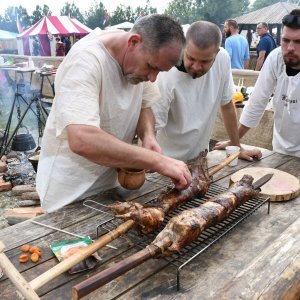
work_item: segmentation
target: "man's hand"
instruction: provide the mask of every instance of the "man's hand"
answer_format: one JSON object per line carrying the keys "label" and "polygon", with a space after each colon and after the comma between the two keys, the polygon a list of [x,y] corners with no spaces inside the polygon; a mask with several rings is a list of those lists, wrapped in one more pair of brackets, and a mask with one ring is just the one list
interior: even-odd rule
{"label": "man's hand", "polygon": [[228,141],[221,141],[216,143],[213,149],[214,150],[225,150],[226,147],[231,145],[230,142],[230,140],[226,140]]}
{"label": "man's hand", "polygon": [[151,135],[152,136],[148,135],[144,137],[143,141],[141,141],[139,140],[141,146],[147,149],[160,153],[162,153],[162,150],[157,141],[155,136]]}
{"label": "man's hand", "polygon": [[[262,156],[262,152],[258,149],[246,150],[241,148],[241,152],[240,153],[239,158],[249,161],[253,161],[255,159],[259,160]],[[221,141],[217,143],[213,149],[214,150],[225,150],[226,146],[228,146],[232,145],[229,139],[226,141]]]}
{"label": "man's hand", "polygon": [[162,158],[159,168],[155,170],[162,175],[170,177],[175,185],[175,188],[179,190],[185,189],[191,184],[191,180],[192,180],[191,174],[186,164],[182,161],[178,160],[165,156],[163,156],[163,160]]}
{"label": "man's hand", "polygon": [[254,148],[256,149],[248,150],[241,149],[241,151],[239,157],[240,158],[249,161],[257,160],[261,159],[262,155],[262,152],[258,149]]}

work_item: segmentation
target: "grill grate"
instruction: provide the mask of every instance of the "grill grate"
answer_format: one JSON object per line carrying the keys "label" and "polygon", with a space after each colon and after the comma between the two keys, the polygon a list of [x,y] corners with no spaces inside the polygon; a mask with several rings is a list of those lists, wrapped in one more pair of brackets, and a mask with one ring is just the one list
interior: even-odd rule
{"label": "grill grate", "polygon": [[[181,269],[207,249],[234,228],[241,222],[252,214],[265,203],[268,202],[268,214],[270,209],[270,198],[255,197],[247,202],[231,213],[231,215],[221,222],[214,226],[208,228],[203,231],[196,240],[182,250],[180,254],[174,254],[170,257],[163,258],[167,261],[177,267],[177,291],[180,287],[180,273]],[[195,199],[183,205],[174,211],[168,214],[165,219],[162,228],[163,228],[172,217],[187,209],[197,207],[209,199],[227,190],[227,189],[219,186],[215,184],[211,184],[208,191],[205,196],[200,199]],[[155,238],[159,232],[159,231],[145,235],[138,235],[135,230],[131,230],[126,234],[130,240],[134,242],[135,246],[139,248],[143,248],[151,243]],[[97,226],[97,237],[99,233],[100,228],[106,231],[109,231],[115,228],[122,223],[121,221],[112,217],[108,220],[102,223]],[[147,202],[151,203],[154,199]]]}

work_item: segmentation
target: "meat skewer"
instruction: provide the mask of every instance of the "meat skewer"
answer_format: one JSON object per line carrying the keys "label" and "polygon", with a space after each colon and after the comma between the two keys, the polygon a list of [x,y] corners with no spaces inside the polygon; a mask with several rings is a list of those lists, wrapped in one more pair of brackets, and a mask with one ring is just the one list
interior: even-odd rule
{"label": "meat skewer", "polygon": [[205,195],[212,181],[210,177],[228,164],[240,154],[236,153],[226,159],[224,162],[213,169],[208,174],[207,162],[206,157],[207,151],[200,153],[200,156],[188,162],[192,175],[192,182],[186,190],[180,191],[174,188],[161,194],[155,202],[150,204],[142,204],[135,202],[117,202],[109,206],[114,212],[116,216],[124,221],[133,220],[139,230],[143,233],[149,233],[158,229],[162,223],[165,217],[165,215],[191,200],[201,197]]}
{"label": "meat skewer", "polygon": [[234,210],[259,193],[260,187],[270,180],[273,174],[267,174],[252,185],[253,177],[249,175],[244,175],[242,179],[234,184],[226,191],[210,199],[196,208],[186,210],[171,219],[162,231],[160,232],[152,243],[142,250],[131,256],[115,264],[111,267],[99,273],[76,285],[72,289],[72,295],[73,299],[79,299],[142,263],[152,257],[167,256],[179,251],[197,238],[203,230],[218,223],[229,216]]}

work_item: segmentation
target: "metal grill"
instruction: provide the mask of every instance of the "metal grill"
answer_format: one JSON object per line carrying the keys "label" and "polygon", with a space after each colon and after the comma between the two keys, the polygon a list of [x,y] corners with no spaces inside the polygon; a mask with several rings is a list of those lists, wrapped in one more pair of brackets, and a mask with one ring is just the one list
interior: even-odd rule
{"label": "metal grill", "polygon": [[[247,202],[231,213],[231,215],[221,222],[214,226],[208,228],[203,231],[196,240],[182,250],[180,254],[175,254],[170,257],[163,258],[170,263],[177,267],[177,291],[180,287],[180,271],[189,263],[225,235],[253,213],[266,202],[268,202],[268,214],[270,209],[270,198],[255,197]],[[195,199],[183,205],[174,211],[168,214],[165,219],[162,228],[163,228],[170,219],[184,210],[197,207],[209,199],[227,190],[227,189],[219,186],[215,184],[211,184],[208,191],[205,196],[200,199]],[[133,241],[135,246],[139,248],[143,248],[151,243],[155,238],[159,232],[158,231],[145,235],[138,235],[135,230],[131,230],[126,234],[131,241]],[[99,236],[99,230],[102,229],[106,231],[109,231],[115,228],[123,222],[112,217],[97,226],[97,236]],[[147,202],[151,203],[154,199]]]}

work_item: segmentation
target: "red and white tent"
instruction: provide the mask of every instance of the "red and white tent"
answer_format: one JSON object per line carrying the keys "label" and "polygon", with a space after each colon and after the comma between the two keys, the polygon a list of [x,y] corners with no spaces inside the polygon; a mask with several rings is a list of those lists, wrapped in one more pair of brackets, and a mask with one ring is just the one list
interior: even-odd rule
{"label": "red and white tent", "polygon": [[60,36],[69,36],[73,37],[80,38],[88,34],[92,30],[86,26],[78,21],[67,16],[45,16],[36,23],[31,27],[17,36],[18,41],[22,41],[18,45],[19,54],[31,55],[32,49],[32,37],[39,37],[40,49],[40,56],[51,56],[51,47],[51,42],[53,41],[53,37]]}

